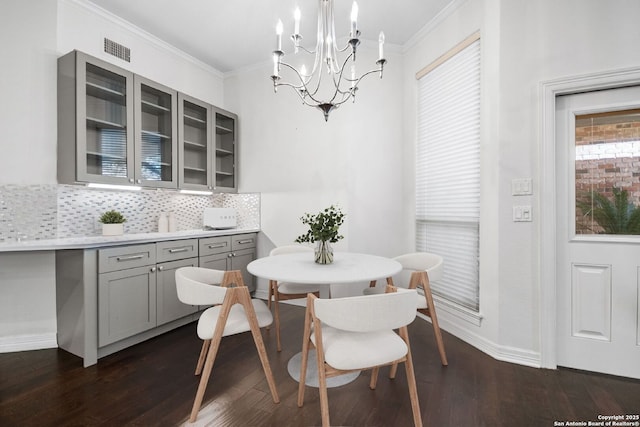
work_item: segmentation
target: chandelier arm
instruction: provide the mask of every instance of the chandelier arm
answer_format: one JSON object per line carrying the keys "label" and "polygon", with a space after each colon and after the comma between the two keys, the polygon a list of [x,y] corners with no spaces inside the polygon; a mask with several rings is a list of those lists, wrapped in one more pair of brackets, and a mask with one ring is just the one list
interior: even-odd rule
{"label": "chandelier arm", "polygon": [[280,65],[284,66],[292,70],[297,75],[300,80],[302,84],[299,86],[293,85],[295,84],[290,83],[286,84],[297,89],[300,89],[304,87],[306,89],[308,81],[306,83],[303,77],[296,68],[289,64],[285,62],[280,62]]}
{"label": "chandelier arm", "polygon": [[[312,107],[317,107],[320,105],[325,103],[317,99],[312,96],[305,90],[301,90],[301,88],[294,85],[290,83],[282,82],[284,83],[275,83],[275,86],[279,87],[282,86],[290,87],[295,90],[296,93],[303,103],[304,105]],[[337,104],[333,105],[339,105],[345,102],[342,100]],[[313,101],[313,104],[307,100],[307,97]],[[306,96],[302,94],[306,94]]]}
{"label": "chandelier arm", "polygon": [[314,55],[316,54],[316,51],[314,50],[310,50],[306,48],[303,46],[296,46],[300,49],[309,54]]}

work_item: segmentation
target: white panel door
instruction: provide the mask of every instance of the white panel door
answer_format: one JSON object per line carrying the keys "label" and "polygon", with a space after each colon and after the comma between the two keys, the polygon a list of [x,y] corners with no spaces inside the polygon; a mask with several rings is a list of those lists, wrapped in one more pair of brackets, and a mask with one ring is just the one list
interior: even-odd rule
{"label": "white panel door", "polygon": [[557,365],[640,379],[640,101],[640,86],[561,96],[557,98],[556,114],[557,202],[557,325]]}

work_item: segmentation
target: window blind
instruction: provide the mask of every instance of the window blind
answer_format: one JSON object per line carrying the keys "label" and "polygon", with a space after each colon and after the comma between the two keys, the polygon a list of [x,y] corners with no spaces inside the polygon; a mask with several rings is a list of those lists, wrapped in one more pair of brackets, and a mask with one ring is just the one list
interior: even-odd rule
{"label": "window blind", "polygon": [[416,250],[436,253],[444,257],[444,274],[442,280],[432,283],[432,291],[441,297],[475,311],[479,311],[479,226],[480,199],[480,40],[476,38],[461,50],[458,46],[456,53],[420,77],[418,81],[418,96],[416,176]]}

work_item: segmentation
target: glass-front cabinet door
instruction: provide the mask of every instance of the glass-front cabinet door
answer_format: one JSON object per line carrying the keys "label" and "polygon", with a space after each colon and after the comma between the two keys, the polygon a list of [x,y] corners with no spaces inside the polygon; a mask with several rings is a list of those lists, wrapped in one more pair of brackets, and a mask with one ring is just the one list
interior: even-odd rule
{"label": "glass-front cabinet door", "polygon": [[179,93],[178,98],[179,154],[179,188],[209,191],[213,189],[212,180],[212,139],[211,106],[203,102]]}
{"label": "glass-front cabinet door", "polygon": [[237,191],[236,153],[237,149],[236,143],[237,125],[237,115],[220,109],[214,108],[215,124],[215,177],[214,190],[219,191]]}
{"label": "glass-front cabinet door", "polygon": [[177,171],[178,167],[177,160],[177,92],[169,88],[136,75],[135,80],[136,117],[135,126],[135,184],[151,187],[177,188],[178,182]]}
{"label": "glass-front cabinet door", "polygon": [[76,60],[77,71],[76,88],[78,114],[77,127],[77,180],[81,181],[120,184],[133,184],[134,171],[133,130],[134,126],[133,95],[133,74],[120,69],[107,63],[87,56],[78,52]]}

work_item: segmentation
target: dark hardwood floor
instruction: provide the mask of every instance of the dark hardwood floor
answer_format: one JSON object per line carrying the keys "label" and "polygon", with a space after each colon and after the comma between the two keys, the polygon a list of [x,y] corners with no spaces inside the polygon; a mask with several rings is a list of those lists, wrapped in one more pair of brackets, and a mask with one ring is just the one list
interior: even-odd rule
{"label": "dark hardwood floor", "polygon": [[[193,373],[201,342],[196,335],[194,323],[100,360],[96,366],[83,369],[81,359],[57,349],[0,354],[0,426],[68,426],[103,425],[175,426],[185,422],[194,398],[198,380]],[[640,413],[640,381],[564,369],[555,371],[530,368],[497,361],[450,335],[443,333],[450,366],[441,367],[430,324],[418,319],[409,327],[424,426],[553,426],[555,421],[598,421],[598,415],[628,415]],[[283,352],[276,352],[274,330],[263,332],[281,400],[280,405],[272,402],[250,334],[224,338],[205,397],[205,402],[213,402],[211,426],[308,426],[320,424],[320,412],[317,388],[307,388],[304,408],[296,406],[297,383],[288,375],[286,365],[290,357],[300,351],[304,308],[282,304]],[[333,425],[364,426],[412,426],[412,421],[404,370],[401,366],[395,381],[387,378],[388,369],[383,370],[375,392],[368,389],[369,372],[363,373],[355,382],[329,390],[330,413]]]}

